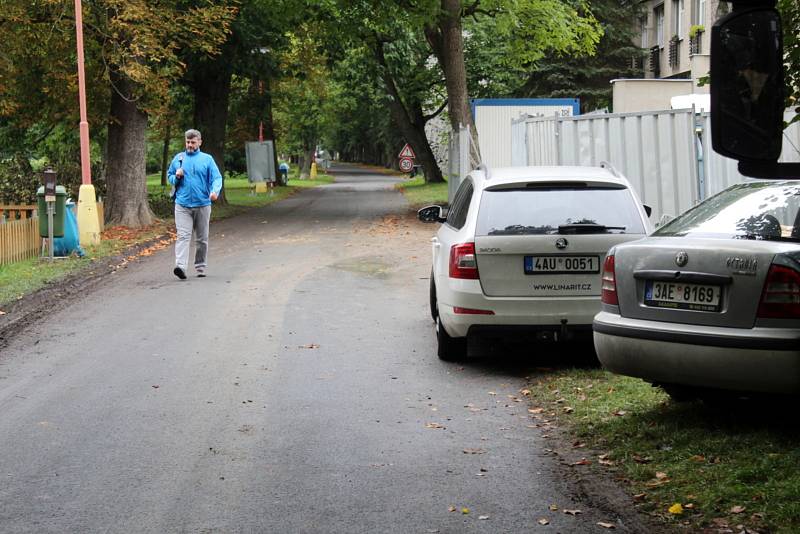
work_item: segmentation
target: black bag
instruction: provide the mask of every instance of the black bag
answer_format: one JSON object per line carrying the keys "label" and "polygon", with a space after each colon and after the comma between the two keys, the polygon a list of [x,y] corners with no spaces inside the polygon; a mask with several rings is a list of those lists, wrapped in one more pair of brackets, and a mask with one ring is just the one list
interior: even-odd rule
{"label": "black bag", "polygon": [[[177,190],[182,182],[186,178],[181,178],[179,181],[176,176],[175,184],[172,187],[170,193],[170,199],[173,203],[176,200]],[[178,158],[179,164],[178,169],[182,168],[182,164],[184,155],[182,154]]]}

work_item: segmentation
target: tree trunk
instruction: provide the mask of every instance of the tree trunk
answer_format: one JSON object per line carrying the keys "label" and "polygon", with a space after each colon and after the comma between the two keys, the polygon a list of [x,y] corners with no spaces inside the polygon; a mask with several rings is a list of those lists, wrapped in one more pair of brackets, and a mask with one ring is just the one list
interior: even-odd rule
{"label": "tree trunk", "polygon": [[414,102],[407,105],[403,103],[395,81],[389,69],[383,53],[383,46],[380,42],[373,50],[380,67],[382,79],[390,96],[389,101],[390,111],[393,121],[405,139],[411,146],[414,151],[418,161],[423,167],[426,183],[436,183],[444,181],[442,174],[431,148],[425,133],[425,125],[428,119],[424,117],[420,102]]}
{"label": "tree trunk", "polygon": [[163,143],[161,177],[161,186],[166,187],[168,182],[167,179],[167,173],[170,162],[170,155],[169,150],[172,126],[170,122],[167,121]]}
{"label": "tree trunk", "polygon": [[136,102],[131,98],[133,86],[132,82],[124,76],[119,76],[112,71],[112,88],[110,122],[108,126],[107,155],[107,190],[105,208],[105,226],[116,226],[139,227],[151,224],[154,217],[148,205],[146,177],[146,139],[147,115],[139,110]]}
{"label": "tree trunk", "polygon": [[310,177],[310,173],[311,165],[314,161],[314,157],[316,142],[310,142],[305,145],[303,153],[301,163],[300,178],[305,179]]}
{"label": "tree trunk", "polygon": [[273,108],[272,91],[272,85],[269,81],[265,82],[266,88],[266,92],[264,96],[266,110],[267,128],[266,139],[272,141],[273,145],[273,162],[276,175],[276,180],[275,184],[279,186],[284,185],[278,178],[278,152],[274,126]]}
{"label": "tree trunk", "polygon": [[430,26],[425,28],[425,33],[432,50],[437,57],[444,73],[448,98],[448,108],[452,130],[457,133],[461,125],[469,127],[472,138],[470,145],[470,160],[476,166],[481,160],[477,133],[471,113],[467,89],[461,18],[461,0],[441,0],[442,9],[435,27]]}
{"label": "tree trunk", "polygon": [[192,73],[192,87],[194,94],[194,127],[200,131],[202,136],[202,145],[201,150],[212,155],[223,177],[223,188],[216,203],[223,205],[227,203],[224,186],[225,170],[224,153],[229,100],[232,75],[232,64],[227,54],[223,53],[211,61],[200,61]]}

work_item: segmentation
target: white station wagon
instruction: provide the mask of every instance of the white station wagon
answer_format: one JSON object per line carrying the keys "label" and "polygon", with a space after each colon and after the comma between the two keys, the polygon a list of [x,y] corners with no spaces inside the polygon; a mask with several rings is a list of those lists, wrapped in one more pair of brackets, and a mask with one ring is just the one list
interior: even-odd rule
{"label": "white station wagon", "polygon": [[536,340],[567,341],[581,335],[591,341],[592,318],[600,310],[601,270],[607,250],[615,245],[643,237],[652,230],[645,207],[626,179],[609,167],[520,167],[489,169],[483,165],[469,174],[459,186],[449,210],[439,206],[428,206],[418,211],[421,222],[443,222],[432,242],[433,262],[430,289],[431,313],[436,323],[439,358],[453,360],[466,356],[467,337],[510,338],[529,336]]}

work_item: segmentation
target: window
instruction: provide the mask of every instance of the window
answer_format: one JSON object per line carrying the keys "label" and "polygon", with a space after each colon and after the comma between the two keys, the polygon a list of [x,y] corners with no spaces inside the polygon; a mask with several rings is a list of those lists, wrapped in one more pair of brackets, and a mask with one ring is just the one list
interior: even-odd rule
{"label": "window", "polygon": [[672,0],[671,26],[672,34],[670,37],[677,36],[681,39],[684,37],[683,32],[684,4],[684,0]]}
{"label": "window", "polygon": [[474,188],[471,180],[466,179],[459,187],[454,197],[453,203],[448,213],[446,223],[454,228],[459,229],[463,227],[465,223]]}
{"label": "window", "polygon": [[578,225],[582,227],[561,230],[585,233],[628,233],[641,234],[645,231],[631,192],[625,187],[606,187],[542,184],[524,189],[486,190],[482,196],[475,235],[529,235],[558,234],[560,226]]}
{"label": "window", "polygon": [[705,20],[706,0],[692,0],[692,24],[705,26]]}
{"label": "window", "polygon": [[800,240],[800,186],[794,183],[756,182],[739,184],[718,194],[686,212],[656,231],[653,236],[689,236],[728,239],[782,240]]}
{"label": "window", "polygon": [[645,16],[640,19],[641,41],[641,48],[647,48],[649,44],[648,38],[648,34],[647,17]]}
{"label": "window", "polygon": [[655,44],[662,48],[663,48],[664,44],[664,5],[662,4],[655,7],[653,12],[654,16],[655,26]]}

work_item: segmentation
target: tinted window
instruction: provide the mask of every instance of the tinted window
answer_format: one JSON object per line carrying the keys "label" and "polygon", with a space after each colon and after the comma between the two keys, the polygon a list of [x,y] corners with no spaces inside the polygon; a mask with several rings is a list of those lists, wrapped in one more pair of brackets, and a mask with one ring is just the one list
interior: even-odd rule
{"label": "tinted window", "polygon": [[460,186],[455,195],[452,207],[449,212],[447,218],[447,224],[457,229],[462,228],[465,223],[473,191],[473,183],[469,180],[465,180]]}
{"label": "tinted window", "polygon": [[559,233],[645,233],[644,227],[632,195],[627,188],[606,188],[572,186],[530,187],[523,189],[486,190],[482,196],[476,235],[552,234]]}
{"label": "tinted window", "polygon": [[800,207],[800,182],[776,182],[772,181],[738,184],[712,197],[676,218],[656,231],[653,235],[660,236],[682,236],[780,240],[800,238],[798,211]]}

